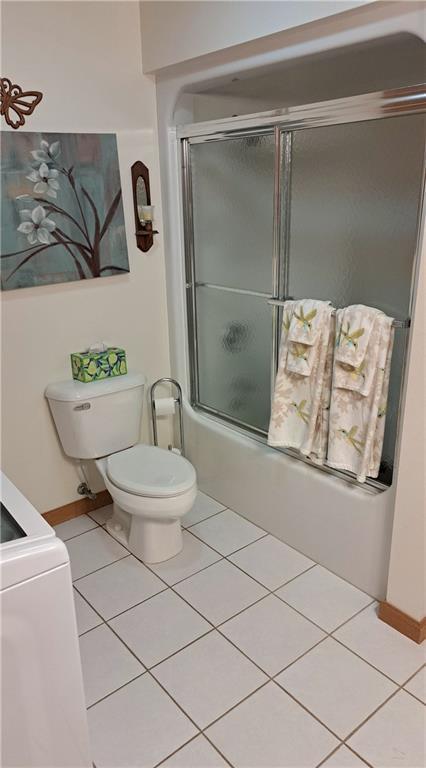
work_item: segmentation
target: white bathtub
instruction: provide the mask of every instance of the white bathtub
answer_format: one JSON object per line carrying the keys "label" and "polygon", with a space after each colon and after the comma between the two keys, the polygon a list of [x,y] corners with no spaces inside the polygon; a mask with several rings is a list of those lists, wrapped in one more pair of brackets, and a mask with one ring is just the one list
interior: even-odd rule
{"label": "white bathtub", "polygon": [[352,485],[269,447],[256,439],[248,437],[186,404],[184,409],[185,443],[187,456],[196,467],[200,489],[358,587],[378,599],[385,599],[391,538],[394,501],[393,487],[378,493]]}

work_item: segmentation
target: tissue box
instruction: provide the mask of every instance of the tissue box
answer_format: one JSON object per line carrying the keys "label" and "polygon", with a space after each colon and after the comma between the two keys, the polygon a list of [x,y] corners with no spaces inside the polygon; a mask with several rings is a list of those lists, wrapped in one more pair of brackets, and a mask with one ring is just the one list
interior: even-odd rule
{"label": "tissue box", "polygon": [[127,374],[126,354],[124,349],[111,347],[104,351],[100,352],[92,352],[72,353],[71,358],[72,374],[74,379],[84,383],[100,380],[107,378]]}

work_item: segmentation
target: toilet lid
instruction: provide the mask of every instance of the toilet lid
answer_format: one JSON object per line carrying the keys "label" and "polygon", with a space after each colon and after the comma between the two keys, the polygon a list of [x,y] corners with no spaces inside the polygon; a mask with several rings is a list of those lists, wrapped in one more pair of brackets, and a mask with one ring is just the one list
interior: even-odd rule
{"label": "toilet lid", "polygon": [[107,460],[107,474],[112,483],[121,489],[137,495],[152,497],[168,497],[181,494],[190,489],[196,483],[196,473],[191,463],[181,456],[161,448],[139,444],[129,449],[110,455]]}

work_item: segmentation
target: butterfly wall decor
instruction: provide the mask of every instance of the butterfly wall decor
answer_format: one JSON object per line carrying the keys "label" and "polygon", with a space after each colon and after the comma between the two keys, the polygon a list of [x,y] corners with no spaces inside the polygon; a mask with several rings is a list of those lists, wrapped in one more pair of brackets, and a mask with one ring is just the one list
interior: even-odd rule
{"label": "butterfly wall decor", "polygon": [[23,91],[19,85],[13,83],[7,78],[1,78],[0,83],[0,115],[5,117],[7,124],[14,129],[17,129],[25,124],[25,118],[32,113],[43,97],[43,93],[36,91]]}

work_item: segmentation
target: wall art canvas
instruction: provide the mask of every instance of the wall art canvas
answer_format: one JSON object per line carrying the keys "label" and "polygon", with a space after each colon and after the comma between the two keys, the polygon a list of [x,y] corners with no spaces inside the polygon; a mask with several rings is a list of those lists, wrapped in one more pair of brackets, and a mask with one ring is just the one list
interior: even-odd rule
{"label": "wall art canvas", "polygon": [[1,134],[0,182],[1,186],[1,288],[6,290],[108,276],[130,272],[128,260],[116,138],[114,134],[82,134],[25,132],[13,133],[8,131]]}

